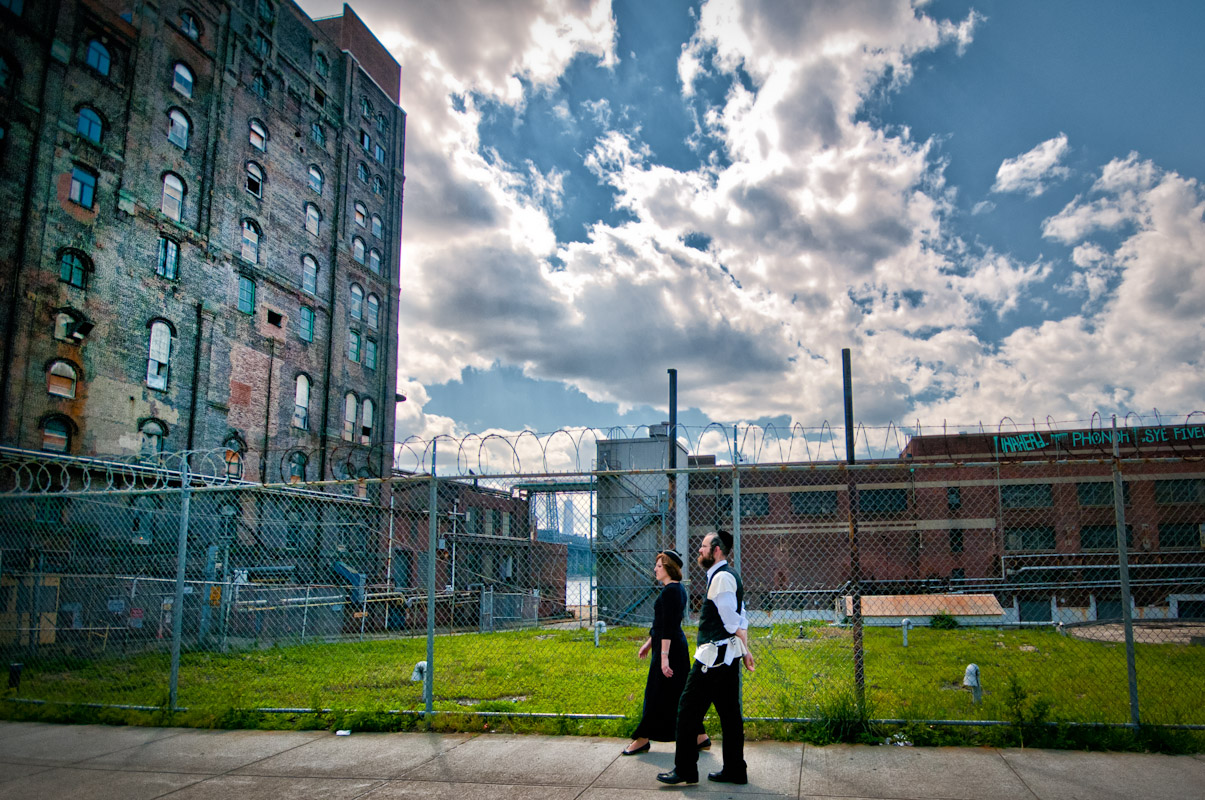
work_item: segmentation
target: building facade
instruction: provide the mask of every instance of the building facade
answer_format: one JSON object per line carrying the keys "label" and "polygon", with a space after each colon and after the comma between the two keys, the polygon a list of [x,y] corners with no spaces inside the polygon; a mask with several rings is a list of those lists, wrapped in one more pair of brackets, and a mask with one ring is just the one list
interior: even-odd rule
{"label": "building facade", "polygon": [[[741,571],[750,608],[766,612],[830,611],[857,581],[866,595],[983,593],[995,595],[1011,622],[1077,622],[1121,618],[1121,596],[1111,431],[1098,429],[1038,433],[923,436],[913,438],[898,460],[867,462],[851,468],[838,463],[753,465],[690,474],[689,498],[691,543],[717,527],[739,527]],[[1127,563],[1135,617],[1152,619],[1205,617],[1205,424],[1185,424],[1124,429],[1118,434]],[[712,459],[691,457],[691,467],[709,467]]]}
{"label": "building facade", "polygon": [[334,18],[312,20],[289,0],[176,0],[134,7],[110,0],[6,0],[0,4],[0,229],[0,330],[5,368],[0,383],[0,445],[88,456],[224,449],[230,475],[268,483],[390,474],[396,400],[397,320],[405,119],[399,104],[400,68],[348,6]]}

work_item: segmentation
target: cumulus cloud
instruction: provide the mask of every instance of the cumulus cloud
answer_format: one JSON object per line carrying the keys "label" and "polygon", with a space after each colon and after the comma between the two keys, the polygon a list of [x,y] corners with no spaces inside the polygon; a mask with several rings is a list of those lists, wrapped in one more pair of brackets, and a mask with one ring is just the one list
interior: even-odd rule
{"label": "cumulus cloud", "polygon": [[1052,183],[1066,179],[1071,171],[1060,163],[1069,149],[1067,135],[1061,135],[1041,143],[1029,151],[1014,158],[1005,159],[998,169],[995,182],[991,190],[995,193],[1022,193],[1034,197],[1041,195]]}
{"label": "cumulus cloud", "polygon": [[[357,4],[357,12],[387,39],[404,68],[402,103],[409,113],[401,293],[400,385],[409,398],[398,410],[398,431],[419,436],[463,434],[455,421],[425,413],[426,386],[457,379],[464,367],[517,366],[533,377],[559,381],[623,409],[663,401],[666,366],[680,370],[679,402],[722,421],[783,416],[808,423],[841,418],[841,347],[853,347],[861,420],[986,419],[999,412],[1081,413],[1120,397],[1155,406],[1153,360],[1140,354],[1152,339],[1199,365],[1201,282],[1190,279],[1202,248],[1198,186],[1131,157],[1106,166],[1091,190],[1044,223],[1049,240],[1075,248],[1077,274],[1062,279],[1061,289],[1091,297],[1095,311],[1018,328],[995,345],[975,332],[1036,303],[1035,288],[1053,280],[1051,262],[977,250],[948,232],[951,194],[926,142],[876,128],[858,113],[869,92],[908,80],[916,55],[941,47],[966,48],[982,19],[934,20],[921,5],[899,0],[859,3],[704,2],[678,60],[679,90],[689,98],[704,77],[728,89],[697,107],[697,135],[716,141],[723,155],[694,168],[663,165],[638,129],[611,127],[619,113],[599,98],[552,105],[556,125],[586,114],[606,128],[576,164],[611,190],[618,215],[594,222],[580,241],[558,242],[551,224],[566,194],[565,173],[507,161],[480,142],[481,99],[523,107],[525,91],[547,91],[576,57],[592,57],[604,70],[615,64],[615,25],[606,2],[469,3]],[[1061,135],[1001,165],[995,190],[1037,194],[1066,175],[1067,138]],[[1186,397],[1201,396],[1200,369],[1164,373]],[[1164,310],[1143,334],[1126,342],[1127,316],[1148,314]],[[1093,241],[1093,234],[1121,231],[1122,239]],[[1125,378],[1132,362],[1142,380]]]}

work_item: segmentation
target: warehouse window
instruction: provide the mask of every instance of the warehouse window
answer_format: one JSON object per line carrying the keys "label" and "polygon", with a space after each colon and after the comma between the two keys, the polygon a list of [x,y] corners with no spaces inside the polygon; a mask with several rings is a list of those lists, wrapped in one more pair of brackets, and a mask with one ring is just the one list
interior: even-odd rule
{"label": "warehouse window", "polygon": [[350,392],[345,395],[344,414],[344,422],[342,432],[342,439],[349,441],[354,441],[355,429],[358,418],[358,405],[356,396]]}
{"label": "warehouse window", "polygon": [[179,176],[169,172],[164,175],[161,208],[162,212],[171,219],[175,221],[181,221],[183,204],[185,193],[185,187]]}
{"label": "warehouse window", "polygon": [[100,143],[103,132],[103,125],[98,113],[90,107],[85,106],[79,109],[77,120],[77,131],[80,135],[96,144]]}
{"label": "warehouse window", "polygon": [[239,276],[238,298],[237,305],[239,311],[246,314],[254,314],[255,308],[255,302],[256,286],[254,281],[244,276]]}
{"label": "warehouse window", "polygon": [[380,304],[376,295],[371,293],[366,297],[365,314],[365,319],[369,328],[374,330],[378,328]]}
{"label": "warehouse window", "polygon": [[94,203],[94,199],[97,182],[97,175],[89,169],[79,166],[74,166],[72,172],[69,194],[69,199],[79,205],[91,209]]}
{"label": "warehouse window", "polygon": [[1051,484],[1013,484],[1013,485],[1000,485],[1000,502],[1002,508],[1024,508],[1049,507],[1053,505],[1052,490]]}
{"label": "warehouse window", "polygon": [[308,233],[314,236],[320,235],[321,214],[317,206],[311,203],[307,203],[305,207],[305,228]]}
{"label": "warehouse window", "polygon": [[188,145],[190,130],[190,123],[186,115],[178,109],[171,109],[168,115],[168,141],[182,149],[186,149]]}
{"label": "warehouse window", "polygon": [[150,325],[149,350],[147,372],[147,386],[153,389],[166,390],[168,385],[169,369],[172,345],[172,334],[170,326],[162,321],[155,321]]}
{"label": "warehouse window", "polygon": [[295,428],[308,430],[308,414],[310,399],[310,381],[307,375],[299,374],[295,380],[295,408],[292,423]]}
{"label": "warehouse window", "polygon": [[361,410],[361,419],[360,442],[366,445],[371,444],[374,419],[374,405],[371,399],[366,398],[362,403]]}
{"label": "warehouse window", "polygon": [[252,146],[262,151],[266,150],[266,142],[268,138],[268,134],[265,127],[259,121],[253,120],[249,122],[249,141]]}
{"label": "warehouse window", "polygon": [[194,75],[190,68],[181,62],[174,65],[172,84],[173,89],[182,95],[187,98],[192,98],[193,94],[195,80]]}
{"label": "warehouse window", "polygon": [[313,308],[305,306],[300,307],[299,324],[299,335],[302,340],[308,342],[312,342],[314,338],[315,316]]}
{"label": "warehouse window", "polygon": [[353,237],[352,246],[352,254],[355,261],[362,264],[365,262],[365,255],[366,249],[364,240],[359,237]]}
{"label": "warehouse window", "polygon": [[309,187],[321,196],[324,184],[324,176],[321,170],[315,165],[310,165],[308,169],[309,181]]}
{"label": "warehouse window", "polygon": [[51,452],[68,452],[70,446],[71,426],[65,418],[59,417],[51,417],[44,421],[42,427],[42,437],[41,450]]}
{"label": "warehouse window", "polygon": [[75,397],[77,384],[77,371],[69,362],[59,360],[52,363],[49,368],[48,373],[47,389],[50,395],[71,399]]}
{"label": "warehouse window", "polygon": [[253,263],[258,263],[259,246],[260,238],[260,230],[254,221],[248,220],[244,220],[242,224],[242,233],[241,252],[242,258]]}
{"label": "warehouse window", "polygon": [[178,276],[179,264],[179,246],[177,242],[167,237],[161,237],[159,241],[156,268],[156,274],[167,279],[175,280]]}
{"label": "warehouse window", "polygon": [[316,295],[318,272],[318,267],[314,258],[308,255],[302,256],[302,290],[312,295]]}
{"label": "warehouse window", "polygon": [[78,251],[72,250],[65,250],[60,253],[59,260],[59,280],[77,288],[86,288],[88,275],[91,270],[91,266],[88,258]]}
{"label": "warehouse window", "polygon": [[101,75],[106,76],[110,75],[111,63],[111,57],[107,48],[100,42],[94,39],[88,42],[86,52],[85,63],[94,70]]}
{"label": "warehouse window", "polygon": [[381,217],[374,214],[372,217],[371,228],[373,236],[380,238],[384,237],[383,223]]}
{"label": "warehouse window", "polygon": [[245,187],[247,192],[258,198],[262,198],[263,184],[264,176],[262,168],[253,162],[248,162],[246,166],[246,174]]}

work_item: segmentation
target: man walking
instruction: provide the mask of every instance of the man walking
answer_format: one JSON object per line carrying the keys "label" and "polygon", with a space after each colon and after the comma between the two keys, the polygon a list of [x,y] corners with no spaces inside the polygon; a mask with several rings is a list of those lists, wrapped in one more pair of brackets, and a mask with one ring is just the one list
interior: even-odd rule
{"label": "man walking", "polygon": [[733,536],[722,529],[705,535],[699,550],[698,564],[707,570],[707,592],[701,612],[695,658],[679,702],[674,770],[657,774],[657,780],[665,784],[698,783],[698,755],[696,734],[709,707],[714,704],[721,723],[723,764],[720,771],[707,774],[713,782],[747,784],[747,768],[743,756],[744,731],[740,695],[739,659],[752,672],[756,667],[748,645],[743,589],[739,575],[727,564],[733,545]]}

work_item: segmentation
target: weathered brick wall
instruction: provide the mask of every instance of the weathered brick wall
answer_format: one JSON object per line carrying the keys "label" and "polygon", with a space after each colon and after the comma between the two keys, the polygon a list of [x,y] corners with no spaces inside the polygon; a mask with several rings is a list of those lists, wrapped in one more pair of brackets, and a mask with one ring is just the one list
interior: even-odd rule
{"label": "weathered brick wall", "polygon": [[[154,418],[167,425],[167,448],[218,448],[233,434],[254,451],[268,445],[265,478],[279,480],[281,454],[297,448],[310,454],[309,479],[317,478],[324,406],[328,439],[339,445],[345,392],[375,403],[374,442],[393,436],[394,346],[396,317],[387,311],[396,296],[401,177],[400,110],[292,3],[278,4],[273,21],[261,21],[254,4],[188,3],[202,30],[196,42],[179,31],[181,3],[167,2],[126,22],[104,5],[66,2],[42,38],[6,29],[0,47],[22,53],[21,95],[27,107],[44,106],[44,120],[18,119],[7,154],[27,152],[42,126],[32,201],[22,212],[23,158],[4,158],[1,191],[8,229],[26,228],[25,270],[18,272],[15,254],[0,247],[6,292],[19,275],[17,330],[8,337],[13,353],[5,442],[39,448],[42,421],[47,414],[64,414],[74,422],[73,453],[137,452],[142,421]],[[381,319],[375,335],[378,369],[347,361],[348,293],[353,281],[381,300]],[[168,386],[163,392],[146,386],[149,326],[155,319],[168,322],[174,333]],[[80,249],[94,265],[85,289],[59,281],[57,255],[64,246]],[[46,368],[57,357],[79,369],[77,396],[69,401],[46,393]],[[96,327],[82,343],[59,342],[51,335],[56,314],[67,307],[85,315]],[[73,166],[84,165],[98,174],[94,208],[84,209],[67,199]],[[161,210],[164,174],[177,174],[187,187],[180,221],[170,220]],[[99,147],[74,131],[79,106],[86,102],[99,112],[106,128]],[[110,78],[101,77],[83,64],[88,39],[102,38],[114,59]],[[175,280],[156,275],[156,259],[162,235],[180,243],[179,275]],[[293,427],[294,383],[300,373],[312,381],[308,430]],[[375,276],[350,257],[353,234],[382,253],[383,274]],[[168,141],[168,112],[181,109],[190,121],[190,141],[184,150]],[[263,234],[255,263],[241,258],[242,220],[254,219]],[[361,124],[388,147],[385,165],[358,151]],[[384,221],[383,237],[353,222],[357,199]],[[196,78],[191,99],[172,88],[173,66],[185,63]],[[254,314],[238,311],[239,275],[255,280]],[[357,179],[355,165],[363,157],[384,183],[379,195]],[[302,257],[309,255],[320,266],[315,294],[302,291]],[[253,160],[265,174],[261,198],[246,191],[246,166]],[[303,305],[315,311],[314,341],[301,340],[299,317]],[[270,134],[264,152],[252,147],[247,133],[253,118]],[[305,231],[305,209],[312,202],[322,216],[317,237]],[[57,40],[61,58],[44,68],[36,56]],[[264,99],[251,90],[255,74],[265,75],[270,90]],[[258,479],[260,458],[249,453],[243,474]],[[361,120],[359,96],[371,96],[375,116]],[[330,62],[328,77],[317,74],[315,57],[321,51]],[[322,171],[321,193],[309,187],[311,165]],[[326,132],[325,144],[310,137],[315,122]],[[385,114],[384,132],[376,128],[376,114]]]}

